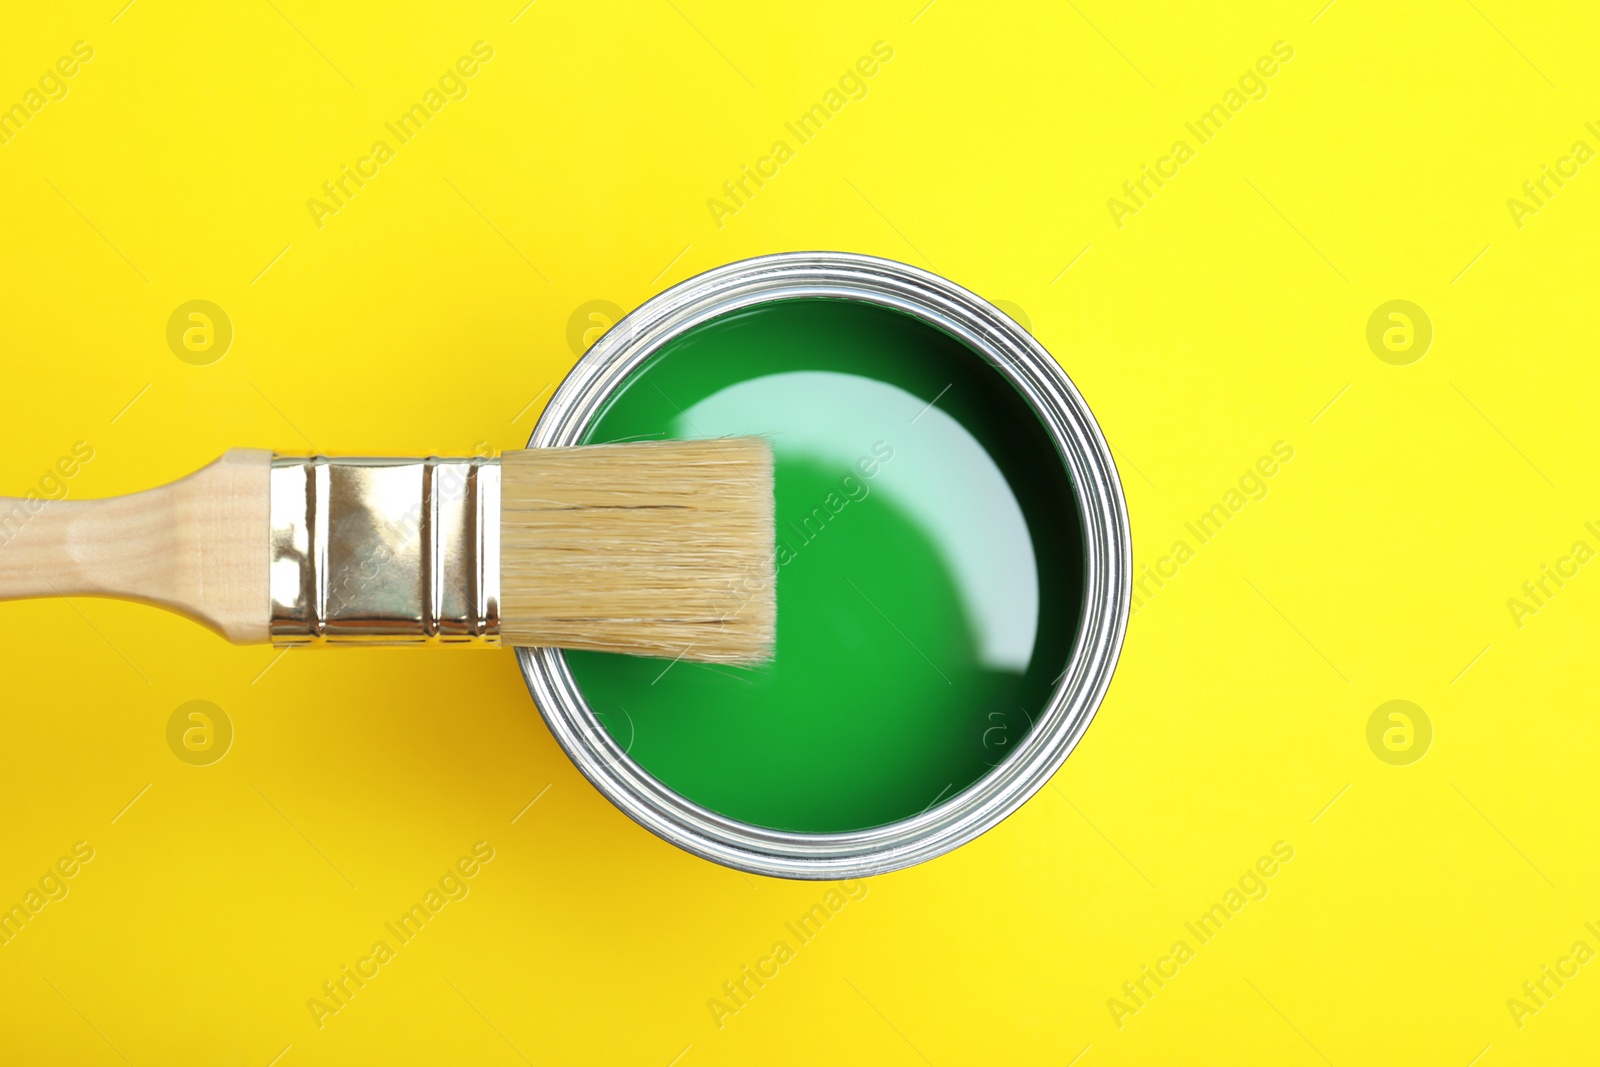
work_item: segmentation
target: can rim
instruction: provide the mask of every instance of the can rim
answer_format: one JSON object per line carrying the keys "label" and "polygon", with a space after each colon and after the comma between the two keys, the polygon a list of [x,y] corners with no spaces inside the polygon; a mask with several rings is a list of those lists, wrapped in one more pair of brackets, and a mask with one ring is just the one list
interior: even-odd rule
{"label": "can rim", "polygon": [[834,879],[870,876],[925,862],[975,838],[1013,813],[1059,769],[1095,716],[1115,669],[1129,617],[1132,573],[1129,519],[1113,457],[1096,422],[1068,375],[1033,337],[993,305],[953,282],[908,264],[854,253],[794,251],[737,261],[687,279],[646,301],[610,329],[571,369],[540,416],[527,447],[577,445],[614,392],[670,339],[703,322],[754,304],[808,296],[852,299],[900,310],[960,340],[1011,382],[1040,419],[1071,479],[1084,534],[1084,591],[1077,640],[1068,664],[1026,739],[978,780],[941,804],[912,817],[865,830],[818,833],[775,830],[735,820],[703,807],[654,778],[616,743],[588,705],[561,650],[519,648],[516,653],[530,693],[555,738],[579,770],[618,808],[654,834],[700,857],[750,873],[797,879]]}

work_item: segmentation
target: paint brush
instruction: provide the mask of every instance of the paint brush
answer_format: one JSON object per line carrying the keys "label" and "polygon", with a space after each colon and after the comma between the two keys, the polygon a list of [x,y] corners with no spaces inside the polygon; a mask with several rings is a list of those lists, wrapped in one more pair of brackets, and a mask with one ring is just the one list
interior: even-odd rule
{"label": "paint brush", "polygon": [[509,451],[497,457],[360,458],[296,457],[240,448],[176,483],[126,496],[82,502],[0,497],[0,600],[57,596],[100,596],[150,603],[186,615],[237,644],[430,643],[562,647],[719,663],[752,664],[770,658],[775,634],[774,515],[771,450],[762,438],[744,437],[694,441],[660,441]]}

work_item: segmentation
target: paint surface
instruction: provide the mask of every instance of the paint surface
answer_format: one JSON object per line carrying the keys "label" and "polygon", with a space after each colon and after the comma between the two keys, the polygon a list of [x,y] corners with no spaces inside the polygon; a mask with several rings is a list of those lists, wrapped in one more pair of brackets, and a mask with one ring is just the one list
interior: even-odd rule
{"label": "paint surface", "polygon": [[969,349],[926,324],[893,310],[841,300],[807,299],[774,302],[704,323],[664,346],[615,396],[586,439],[593,443],[645,437],[698,438],[747,433],[768,435],[776,456],[778,614],[776,658],[758,669],[742,669],[576,652],[567,657],[586,697],[612,736],[650,773],[679,793],[719,813],[763,827],[808,832],[858,830],[903,819],[954,797],[1004,758],[1025,736],[1070,656],[1081,609],[1082,541],[1071,485],[1037,419],[1005,380]]}

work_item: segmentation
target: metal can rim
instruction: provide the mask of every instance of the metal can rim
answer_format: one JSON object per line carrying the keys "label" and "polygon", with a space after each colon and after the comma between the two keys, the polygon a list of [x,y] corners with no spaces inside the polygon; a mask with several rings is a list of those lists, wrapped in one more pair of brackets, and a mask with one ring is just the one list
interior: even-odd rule
{"label": "metal can rim", "polygon": [[518,649],[516,653],[530,693],[554,736],[574,764],[614,805],[654,834],[700,857],[750,873],[796,879],[838,879],[870,876],[927,861],[975,838],[1011,815],[1059,769],[1094,718],[1114,671],[1129,618],[1132,572],[1129,518],[1114,460],[1096,421],[1064,370],[1029,333],[983,298],[946,279],[908,264],[854,253],[794,251],[737,261],[689,278],[643,303],[614,326],[579,359],[556,391],[531,434],[528,448],[577,445],[614,392],[668,340],[701,323],[755,303],[806,297],[851,299],[899,309],[962,341],[1011,382],[1037,414],[1074,484],[1084,534],[1085,584],[1077,641],[1066,669],[1026,739],[984,776],[941,804],[908,819],[864,830],[824,833],[781,831],[733,820],[691,801],[652,776],[617,744],[589,707],[560,649]]}

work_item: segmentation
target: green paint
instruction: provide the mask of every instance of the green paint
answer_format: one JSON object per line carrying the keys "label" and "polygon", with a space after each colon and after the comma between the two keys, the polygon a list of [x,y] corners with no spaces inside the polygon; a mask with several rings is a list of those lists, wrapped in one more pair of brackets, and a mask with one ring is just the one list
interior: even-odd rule
{"label": "green paint", "polygon": [[778,643],[775,661],[752,671],[583,652],[567,655],[586,697],[610,732],[644,768],[677,792],[727,816],[765,827],[812,832],[864,829],[913,815],[972,784],[1022,740],[1069,658],[1081,611],[1082,540],[1070,482],[1041,426],[1009,384],[969,349],[919,320],[891,310],[842,300],[806,299],[770,303],[700,325],[662,348],[615,396],[586,439],[593,443],[649,436],[692,438],[748,433],[768,434],[775,449],[778,532]]}

